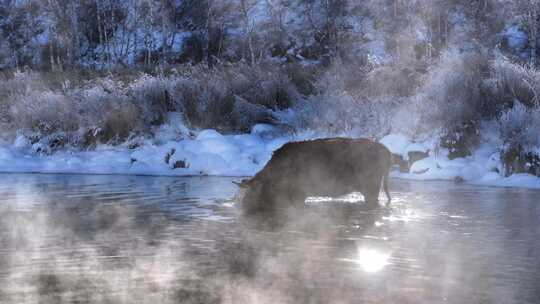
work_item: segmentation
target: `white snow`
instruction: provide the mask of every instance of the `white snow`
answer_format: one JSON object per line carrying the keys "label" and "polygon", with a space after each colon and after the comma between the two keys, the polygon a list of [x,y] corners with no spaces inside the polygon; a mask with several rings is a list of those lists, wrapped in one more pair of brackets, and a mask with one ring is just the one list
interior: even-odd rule
{"label": "white snow", "polygon": [[391,153],[404,156],[405,152],[405,151],[410,144],[411,146],[411,140],[406,136],[402,134],[391,134],[384,137],[379,141],[389,149]]}
{"label": "white snow", "polygon": [[533,176],[529,174],[515,174],[511,176],[506,178],[501,178],[497,173],[485,174],[480,180],[471,181],[473,184],[493,186],[502,187],[512,187],[523,188],[540,189],[540,178]]}
{"label": "white snow", "polygon": [[[256,174],[266,163],[270,158],[272,152],[291,139],[283,138],[261,137],[265,132],[254,132],[242,135],[223,135],[214,130],[202,130],[194,139],[170,140],[162,144],[157,144],[148,140],[143,142],[142,146],[132,150],[125,147],[99,146],[93,151],[59,151],[51,155],[39,155],[22,139],[18,137],[15,144],[9,145],[0,145],[0,172],[64,173],[101,174],[170,175],[174,176],[197,175],[238,176],[248,176]],[[174,165],[178,161],[182,161],[187,167],[173,169]],[[168,164],[166,160],[166,154],[169,154]],[[258,128],[268,130],[267,126]]]}
{"label": "white snow", "polygon": [[421,152],[428,153],[430,150],[427,144],[423,143],[419,143],[413,142],[406,136],[402,134],[391,134],[382,138],[382,139],[379,141],[389,149],[391,153],[396,154],[402,156],[404,160],[408,160],[408,152]]}
{"label": "white snow", "polygon": [[210,130],[204,130],[200,132],[197,136],[197,140],[204,141],[204,140],[213,139],[221,139],[224,137],[220,133],[214,130],[208,129]]}
{"label": "white snow", "polygon": [[[510,187],[531,188],[540,189],[540,178],[529,174],[516,174],[506,177],[503,174],[503,168],[500,162],[499,152],[500,142],[492,136],[485,136],[486,138],[479,148],[469,157],[450,160],[447,158],[448,151],[442,150],[436,155],[431,154],[428,158],[415,162],[410,169],[410,173],[406,173],[392,172],[392,177],[405,179],[418,180],[461,180],[472,184],[502,187]],[[420,148],[427,148],[427,145],[411,143],[406,141],[406,136],[400,135],[390,135],[380,140],[394,153],[406,156],[406,151],[420,151]]]}

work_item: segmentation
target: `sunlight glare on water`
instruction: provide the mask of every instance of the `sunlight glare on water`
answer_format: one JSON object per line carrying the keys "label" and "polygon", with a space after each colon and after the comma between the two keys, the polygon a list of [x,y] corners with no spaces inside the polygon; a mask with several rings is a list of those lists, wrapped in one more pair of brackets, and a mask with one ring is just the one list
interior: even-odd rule
{"label": "sunlight glare on water", "polygon": [[390,255],[388,253],[384,253],[374,249],[360,249],[358,255],[358,262],[364,271],[372,273],[377,272],[383,269],[388,263],[388,259]]}
{"label": "sunlight glare on water", "polygon": [[390,263],[388,261],[391,254],[372,248],[359,248],[357,258],[350,260],[346,260],[356,264],[360,266],[363,271],[370,273],[374,273],[378,272]]}
{"label": "sunlight glare on water", "polygon": [[427,217],[427,215],[421,213],[417,210],[409,209],[405,209],[403,210],[396,210],[394,214],[388,216],[384,216],[383,215],[382,220],[392,222],[405,222],[405,223],[413,221],[417,221]]}
{"label": "sunlight glare on water", "polygon": [[360,193],[356,192],[354,193],[353,193],[336,198],[328,197],[308,197],[305,202],[306,205],[314,205],[326,203],[363,203],[365,200],[364,196]]}

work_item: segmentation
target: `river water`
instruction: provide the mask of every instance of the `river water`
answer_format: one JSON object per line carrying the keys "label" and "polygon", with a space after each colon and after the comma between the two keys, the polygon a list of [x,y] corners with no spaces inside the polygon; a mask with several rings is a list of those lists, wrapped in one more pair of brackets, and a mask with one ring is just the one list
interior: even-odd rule
{"label": "river water", "polygon": [[418,182],[391,180],[394,203],[370,211],[358,200],[310,200],[305,209],[297,211],[277,227],[260,225],[264,218],[251,219],[240,216],[232,199],[236,191],[232,178],[202,177],[171,178],[167,177],[0,174],[0,303],[393,303],[540,303],[540,191],[483,187],[447,182]]}

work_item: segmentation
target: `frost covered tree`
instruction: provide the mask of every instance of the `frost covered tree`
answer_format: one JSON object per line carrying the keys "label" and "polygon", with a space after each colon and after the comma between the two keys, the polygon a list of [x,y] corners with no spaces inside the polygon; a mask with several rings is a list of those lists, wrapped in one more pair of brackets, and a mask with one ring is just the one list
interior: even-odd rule
{"label": "frost covered tree", "polygon": [[521,12],[523,26],[524,26],[527,32],[529,40],[530,56],[530,61],[531,65],[536,66],[537,62],[538,50],[538,28],[540,25],[540,0],[519,0],[514,4],[517,6],[518,12]]}
{"label": "frost covered tree", "polygon": [[0,59],[0,67],[20,67],[34,64],[36,47],[45,37],[45,27],[39,20],[42,16],[42,4],[38,1],[9,1],[5,0],[0,2],[0,54],[3,56]]}

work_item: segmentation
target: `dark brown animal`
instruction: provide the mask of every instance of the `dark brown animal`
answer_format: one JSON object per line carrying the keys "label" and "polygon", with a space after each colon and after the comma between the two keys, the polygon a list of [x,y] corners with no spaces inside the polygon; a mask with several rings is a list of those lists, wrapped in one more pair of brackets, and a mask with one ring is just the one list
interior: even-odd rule
{"label": "dark brown animal", "polygon": [[285,208],[303,203],[308,196],[329,196],[334,197],[358,191],[363,194],[368,204],[377,204],[381,184],[390,202],[390,197],[388,189],[388,174],[393,161],[390,151],[382,145],[367,139],[356,139],[335,138],[331,139],[321,139],[309,141],[288,143],[276,151],[264,169],[251,179],[238,184],[242,188],[246,188],[242,201],[242,209],[247,213]]}

